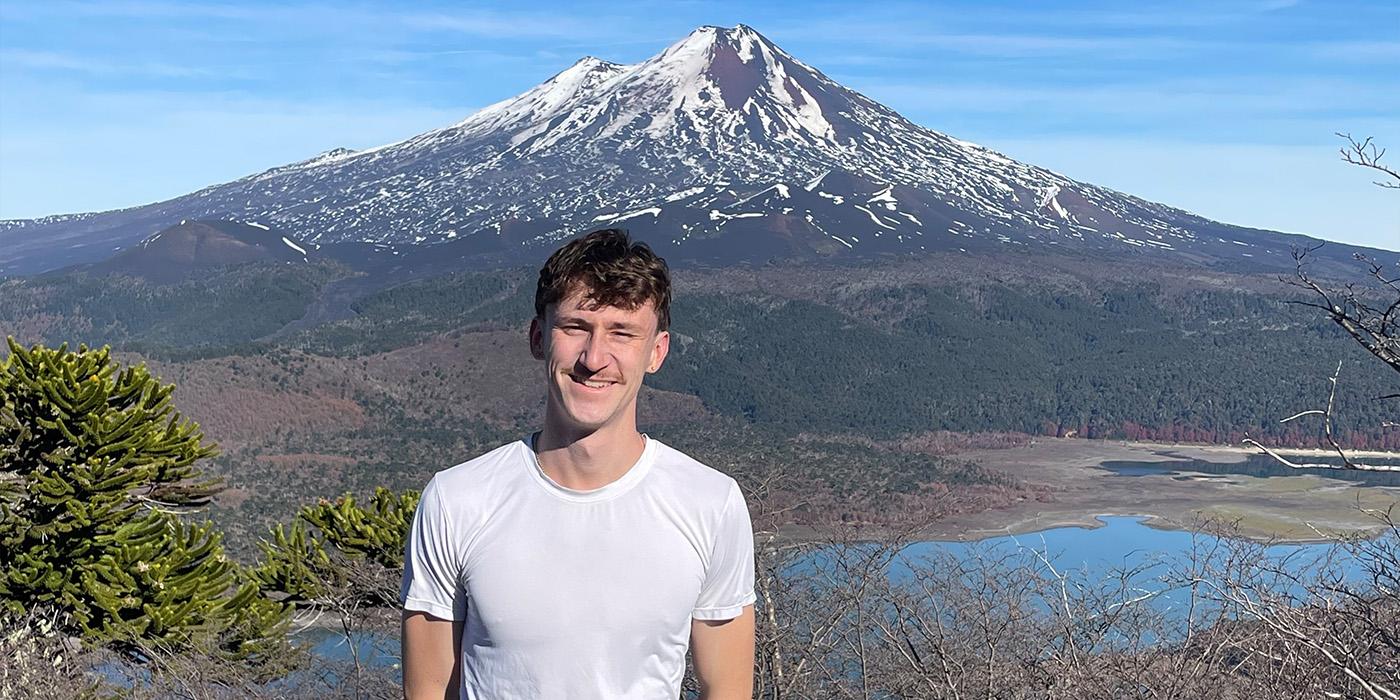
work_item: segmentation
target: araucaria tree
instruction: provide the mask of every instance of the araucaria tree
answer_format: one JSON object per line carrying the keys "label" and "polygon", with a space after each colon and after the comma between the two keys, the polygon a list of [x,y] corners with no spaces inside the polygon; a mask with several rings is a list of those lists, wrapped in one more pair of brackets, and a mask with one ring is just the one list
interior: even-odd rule
{"label": "araucaria tree", "polygon": [[186,520],[190,511],[209,502],[218,484],[201,476],[197,463],[216,454],[195,423],[183,418],[171,404],[172,385],[162,385],[143,365],[120,368],[107,349],[23,347],[8,338],[10,356],[0,361],[0,609],[16,616],[39,609],[61,613],[66,632],[138,657],[148,648],[180,649],[197,644],[241,658],[257,658],[285,644],[286,607],[265,598],[247,572],[225,556],[220,534],[211,523]]}
{"label": "araucaria tree", "polygon": [[303,507],[289,528],[279,524],[269,531],[269,539],[260,543],[265,560],[252,573],[268,594],[285,596],[285,600],[307,609],[334,609],[345,613],[360,608],[397,609],[405,543],[421,493],[412,489],[399,493],[379,486],[366,506],[359,504],[351,494],[345,494],[333,501],[322,499],[316,504]]}

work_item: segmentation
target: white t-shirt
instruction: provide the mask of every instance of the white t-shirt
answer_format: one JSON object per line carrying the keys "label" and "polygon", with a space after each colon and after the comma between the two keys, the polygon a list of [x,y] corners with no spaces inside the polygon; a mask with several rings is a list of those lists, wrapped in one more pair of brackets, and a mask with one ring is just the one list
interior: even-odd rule
{"label": "white t-shirt", "polygon": [[674,699],[679,696],[692,619],[721,620],[734,618],[755,600],[752,528],[744,499],[736,481],[649,437],[641,457],[621,478],[597,490],[581,491],[565,488],[546,476],[526,440],[507,444],[475,459],[437,473],[425,489],[409,535],[401,597],[405,609],[465,623],[462,644],[462,697],[474,700],[527,698]]}

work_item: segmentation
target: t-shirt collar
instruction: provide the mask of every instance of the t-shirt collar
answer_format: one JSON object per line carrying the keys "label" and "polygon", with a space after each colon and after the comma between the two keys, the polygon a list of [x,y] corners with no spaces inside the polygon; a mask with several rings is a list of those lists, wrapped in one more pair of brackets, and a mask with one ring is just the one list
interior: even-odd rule
{"label": "t-shirt collar", "polygon": [[547,475],[540,464],[534,446],[535,434],[531,433],[519,442],[524,451],[532,479],[554,496],[570,502],[599,502],[618,497],[632,488],[643,479],[654,461],[656,441],[643,433],[644,449],[637,461],[619,478],[596,489],[586,490],[573,489],[560,485]]}

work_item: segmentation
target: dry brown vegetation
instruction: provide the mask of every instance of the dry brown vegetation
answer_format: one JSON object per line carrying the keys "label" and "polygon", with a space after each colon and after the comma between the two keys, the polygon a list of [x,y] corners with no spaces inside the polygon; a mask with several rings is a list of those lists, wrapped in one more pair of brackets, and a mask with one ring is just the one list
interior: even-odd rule
{"label": "dry brown vegetation", "polygon": [[[1044,551],[984,549],[962,557],[944,553],[910,560],[899,538],[878,542],[817,538],[800,542],[780,537],[760,520],[757,698],[1057,699],[1164,698],[1232,700],[1319,697],[1394,700],[1400,690],[1400,537],[1393,511],[1372,513],[1386,528],[1381,538],[1340,542],[1328,557],[1305,561],[1273,555],[1262,545],[1229,535],[1228,526],[1201,540],[1190,554],[1165,566],[1147,565],[1096,577],[1057,569]],[[1349,578],[1340,574],[1342,560],[1356,561],[1360,572]]]}
{"label": "dry brown vegetation", "polygon": [[939,456],[955,455],[977,449],[1001,449],[1027,446],[1035,440],[1035,436],[1019,433],[996,432],[963,433],[941,430],[914,434],[891,440],[879,440],[859,435],[801,434],[794,436],[794,440],[800,442],[835,442],[849,444],[859,444],[873,449]]}

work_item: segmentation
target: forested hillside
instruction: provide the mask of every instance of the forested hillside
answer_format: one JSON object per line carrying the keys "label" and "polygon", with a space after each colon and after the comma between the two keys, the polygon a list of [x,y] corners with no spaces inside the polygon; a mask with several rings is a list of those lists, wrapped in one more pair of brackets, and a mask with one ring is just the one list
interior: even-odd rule
{"label": "forested hillside", "polygon": [[[1327,375],[1342,360],[1340,422],[1356,446],[1400,447],[1400,437],[1380,431],[1383,405],[1369,399],[1395,390],[1358,347],[1338,342],[1340,331],[1312,311],[1287,304],[1293,290],[1274,279],[1154,271],[1129,278],[1085,266],[1001,280],[977,259],[967,258],[968,270],[930,276],[906,266],[830,268],[766,268],[744,280],[724,271],[689,270],[678,273],[673,355],[653,386],[698,397],[711,412],[785,430],[853,432],[884,437],[928,430],[1017,431],[1035,434],[1236,442],[1246,433],[1292,444],[1310,444],[1316,431],[1300,422],[1280,426],[1278,420],[1324,401]],[[466,272],[389,287],[350,302],[349,318],[260,342],[301,315],[340,270],[326,265],[303,269],[253,265],[179,285],[158,286],[123,277],[70,277],[0,282],[0,324],[24,342],[87,342],[171,360],[305,353],[300,363],[335,362],[408,348],[450,331],[462,357],[511,355],[491,348],[500,339],[486,331],[522,331],[532,313],[533,271]],[[450,356],[423,358],[422,372],[440,372],[454,363]]]}
{"label": "forested hillside", "polygon": [[[1348,445],[1400,448],[1400,431],[1383,432],[1384,406],[1371,398],[1395,392],[1394,380],[1314,310],[1287,304],[1293,290],[1278,279],[1167,269],[1145,270],[1043,257],[1034,265],[957,255],[848,267],[775,267],[677,271],[671,357],[643,395],[644,429],[689,447],[710,461],[748,471],[776,463],[804,465],[793,487],[829,495],[834,506],[811,515],[848,521],[868,518],[883,498],[916,498],[963,489],[940,508],[971,508],[1045,493],[899,447],[937,430],[1236,443],[1247,434],[1274,443],[1314,445],[1321,435],[1317,425],[1280,419],[1325,403],[1329,373],[1342,361],[1335,421]],[[277,332],[307,312],[348,270],[333,266],[250,266],[226,270],[201,280],[160,287],[125,277],[74,276],[0,281],[0,326],[23,342],[111,344],[125,362],[147,361],[157,375],[178,385],[176,400],[225,450],[211,469],[230,479],[218,507],[243,514],[229,521],[234,532],[286,515],[296,503],[328,493],[421,485],[430,473],[534,428],[543,402],[524,340],[534,292],[534,270],[466,272],[394,285],[381,281],[334,313],[345,318],[302,330]]]}
{"label": "forested hillside", "polygon": [[329,281],[349,272],[330,264],[303,265],[294,268],[275,264],[251,264],[213,271],[209,276],[171,284],[155,284],[136,277],[76,273],[28,278],[0,279],[0,327],[25,342],[106,344],[125,350],[141,349],[172,356],[188,356],[202,353],[225,354],[259,350],[241,346],[273,332],[304,315],[309,304]]}

